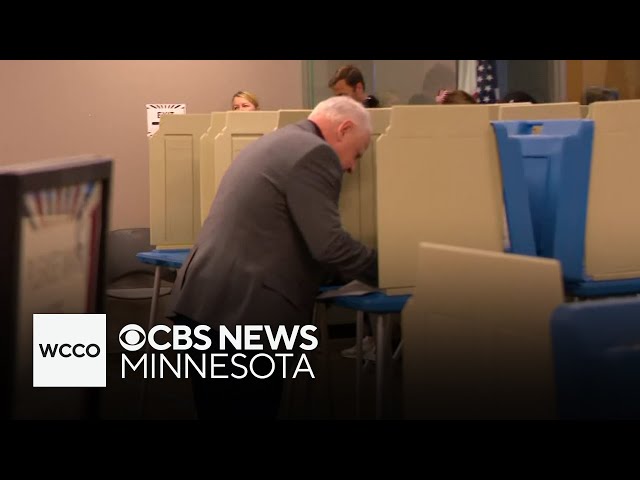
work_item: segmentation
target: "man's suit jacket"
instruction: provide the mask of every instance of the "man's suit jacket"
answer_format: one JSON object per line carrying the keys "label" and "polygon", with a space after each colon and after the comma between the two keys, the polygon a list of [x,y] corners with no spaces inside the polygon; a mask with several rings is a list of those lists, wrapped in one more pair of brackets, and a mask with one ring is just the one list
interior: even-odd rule
{"label": "man's suit jacket", "polygon": [[359,278],[372,284],[377,284],[377,253],[355,240],[342,228],[338,207],[343,172],[337,154],[322,137],[319,129],[309,119],[277,130],[262,137],[243,149],[234,160],[222,180],[208,216],[189,256],[177,275],[170,303],[170,309],[199,323],[214,327],[250,324],[283,324],[308,323],[319,287],[328,271],[338,272],[345,280]]}

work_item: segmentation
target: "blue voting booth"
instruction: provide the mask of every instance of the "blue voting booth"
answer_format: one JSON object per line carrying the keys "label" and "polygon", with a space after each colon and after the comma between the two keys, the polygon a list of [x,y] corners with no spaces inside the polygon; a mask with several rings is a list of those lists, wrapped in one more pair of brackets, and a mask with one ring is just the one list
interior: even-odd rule
{"label": "blue voting booth", "polygon": [[597,297],[640,292],[640,279],[630,279],[594,281],[586,274],[584,267],[586,227],[594,133],[596,127],[593,120],[585,119],[567,120],[515,121],[492,121],[495,133],[503,176],[504,201],[512,244],[512,252],[526,254],[531,242],[535,247],[535,255],[559,260],[562,266],[565,287],[568,294],[579,297]]}
{"label": "blue voting booth", "polygon": [[551,320],[551,330],[555,372],[558,417],[562,419],[640,419],[640,382],[638,375],[640,368],[640,299],[633,297],[595,300],[586,302],[577,302],[560,306],[554,313]]}

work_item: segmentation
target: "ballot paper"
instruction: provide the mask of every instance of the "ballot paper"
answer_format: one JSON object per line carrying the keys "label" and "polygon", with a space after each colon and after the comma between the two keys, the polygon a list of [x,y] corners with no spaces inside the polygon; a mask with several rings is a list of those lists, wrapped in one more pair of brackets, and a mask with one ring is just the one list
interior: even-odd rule
{"label": "ballot paper", "polygon": [[366,284],[357,280],[355,280],[337,289],[330,290],[323,293],[317,296],[317,299],[324,299],[342,296],[357,296],[364,295],[369,293],[381,291],[381,290]]}

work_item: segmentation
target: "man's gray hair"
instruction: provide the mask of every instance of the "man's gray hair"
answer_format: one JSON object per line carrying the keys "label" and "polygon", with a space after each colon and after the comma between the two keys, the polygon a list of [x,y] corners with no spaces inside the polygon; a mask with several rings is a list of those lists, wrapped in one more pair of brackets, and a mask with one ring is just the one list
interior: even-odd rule
{"label": "man's gray hair", "polygon": [[352,120],[358,126],[372,132],[372,127],[370,115],[366,108],[360,103],[348,96],[335,96],[327,99],[317,104],[317,105],[309,115],[307,119],[312,120],[317,117],[324,117],[336,122],[341,122],[345,120]]}

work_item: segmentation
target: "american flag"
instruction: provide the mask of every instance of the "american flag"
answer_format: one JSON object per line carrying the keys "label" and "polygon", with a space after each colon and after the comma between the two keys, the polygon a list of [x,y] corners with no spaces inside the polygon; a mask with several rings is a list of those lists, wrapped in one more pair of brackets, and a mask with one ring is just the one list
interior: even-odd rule
{"label": "american flag", "polygon": [[497,78],[496,60],[478,60],[476,70],[476,95],[479,103],[496,103],[499,97]]}

